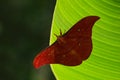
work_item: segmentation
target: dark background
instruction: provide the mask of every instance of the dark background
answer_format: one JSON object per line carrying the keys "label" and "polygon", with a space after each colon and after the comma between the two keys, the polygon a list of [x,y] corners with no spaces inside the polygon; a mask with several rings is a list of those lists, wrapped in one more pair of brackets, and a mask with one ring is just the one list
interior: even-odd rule
{"label": "dark background", "polygon": [[33,60],[37,53],[49,45],[49,38],[52,20],[53,13],[55,5],[55,0],[0,0],[0,80],[55,80],[54,75],[53,75],[49,66],[49,65],[44,66],[41,68],[37,70],[35,69],[34,68],[32,64]]}

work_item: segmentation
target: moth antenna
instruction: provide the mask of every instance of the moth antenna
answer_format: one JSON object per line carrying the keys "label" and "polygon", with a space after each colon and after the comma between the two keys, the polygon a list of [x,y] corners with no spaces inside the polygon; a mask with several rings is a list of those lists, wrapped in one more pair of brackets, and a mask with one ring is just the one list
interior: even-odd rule
{"label": "moth antenna", "polygon": [[60,28],[60,36],[62,36],[62,30]]}

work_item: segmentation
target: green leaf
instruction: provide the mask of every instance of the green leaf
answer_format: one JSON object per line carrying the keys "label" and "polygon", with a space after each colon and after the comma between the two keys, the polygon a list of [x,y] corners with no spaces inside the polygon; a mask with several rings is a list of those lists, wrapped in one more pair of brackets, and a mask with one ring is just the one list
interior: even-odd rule
{"label": "green leaf", "polygon": [[55,34],[59,35],[60,31],[61,28],[62,32],[63,33],[64,33],[69,30],[69,28],[82,18],[88,16],[94,15],[95,16],[99,16],[100,18],[100,20],[96,22],[93,28],[93,33],[92,37],[93,43],[93,50],[91,55],[88,60],[84,61],[81,65],[72,67],[68,66],[61,65],[57,64],[53,64],[51,65],[53,72],[58,80],[101,80],[120,80],[120,0],[57,0],[57,1],[54,13],[52,25],[50,40],[50,44],[52,44],[56,39]]}

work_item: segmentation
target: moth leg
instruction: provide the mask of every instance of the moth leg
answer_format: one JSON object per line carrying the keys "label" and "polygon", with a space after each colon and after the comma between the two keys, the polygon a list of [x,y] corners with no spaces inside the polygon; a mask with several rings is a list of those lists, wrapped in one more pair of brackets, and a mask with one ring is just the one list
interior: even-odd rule
{"label": "moth leg", "polygon": [[57,38],[61,36],[62,36],[62,30],[60,28],[60,35],[58,37],[58,35],[54,33],[54,34]]}
{"label": "moth leg", "polygon": [[54,34],[58,39],[59,36],[58,35],[54,33]]}

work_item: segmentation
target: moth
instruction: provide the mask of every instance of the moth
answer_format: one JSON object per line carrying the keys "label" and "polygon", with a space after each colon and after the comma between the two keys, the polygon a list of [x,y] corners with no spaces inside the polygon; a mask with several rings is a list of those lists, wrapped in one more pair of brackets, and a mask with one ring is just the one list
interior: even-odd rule
{"label": "moth", "polygon": [[88,16],[86,17],[85,17],[79,21],[69,29],[66,33],[62,35],[62,33],[60,30],[60,34],[59,36],[55,35],[57,38],[57,40],[50,46],[40,52],[35,58],[33,62],[34,67],[37,68],[38,68],[46,64],[62,64],[68,66],[76,66],[82,63],[82,61],[87,60],[90,55],[93,47],[92,44],[92,38],[91,40],[92,34],[92,28],[94,24],[99,18],[98,16]]}

